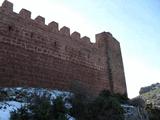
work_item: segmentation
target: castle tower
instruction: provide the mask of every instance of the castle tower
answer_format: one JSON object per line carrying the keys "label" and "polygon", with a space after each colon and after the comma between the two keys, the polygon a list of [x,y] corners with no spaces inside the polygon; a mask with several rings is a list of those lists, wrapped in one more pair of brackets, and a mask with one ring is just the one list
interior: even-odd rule
{"label": "castle tower", "polygon": [[122,58],[120,44],[112,35],[111,33],[107,32],[103,32],[101,33],[96,35],[96,41],[98,48],[102,50],[102,51],[106,57],[106,67],[107,71],[108,71],[106,75],[107,75],[110,85],[110,90],[115,93],[120,93],[128,95],[127,94],[125,79],[124,70]]}

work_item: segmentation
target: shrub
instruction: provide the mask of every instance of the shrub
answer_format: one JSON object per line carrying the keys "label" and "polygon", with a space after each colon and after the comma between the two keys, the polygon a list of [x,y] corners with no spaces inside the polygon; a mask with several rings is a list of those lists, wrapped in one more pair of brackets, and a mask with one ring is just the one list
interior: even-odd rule
{"label": "shrub", "polygon": [[130,104],[137,107],[145,108],[145,102],[142,98],[138,97],[137,98],[133,98],[135,99],[130,100]]}
{"label": "shrub", "polygon": [[35,96],[32,101],[32,103],[27,105],[27,106],[22,107],[16,111],[12,112],[11,115],[11,120],[67,120],[66,116],[67,112],[66,107],[65,109],[64,103],[62,97],[56,97],[58,98],[54,100],[53,103],[49,100],[51,99],[45,96],[39,97],[40,96]]}
{"label": "shrub", "polygon": [[92,114],[88,117],[92,116],[92,119],[95,120],[107,120],[105,119],[114,120],[121,120],[125,119],[123,117],[123,110],[120,105],[120,101],[118,101],[118,99],[114,96],[116,95],[112,94],[108,91],[102,91],[100,95],[93,101],[89,108],[90,110],[90,114]]}
{"label": "shrub", "polygon": [[160,120],[160,109],[153,107],[153,105],[151,104],[147,104],[146,109],[148,113],[149,117],[150,120]]}
{"label": "shrub", "polygon": [[79,120],[85,120],[84,116],[86,115],[84,114],[87,114],[86,110],[87,112],[88,103],[89,105],[88,101],[85,96],[84,96],[80,94],[76,95],[75,93],[75,97],[74,95],[71,99],[72,108],[70,110],[71,115],[78,119]]}
{"label": "shrub", "polygon": [[148,110],[149,114],[149,119],[152,120],[160,120],[160,110],[156,108],[154,109],[152,109]]}
{"label": "shrub", "polygon": [[115,97],[120,103],[124,104],[128,104],[129,99],[128,99],[127,95],[123,94],[125,95],[118,94],[120,93],[115,93],[117,94],[112,94],[114,98]]}
{"label": "shrub", "polygon": [[30,117],[27,106],[24,106],[19,109],[15,111],[11,112],[11,116],[10,120],[30,120]]}
{"label": "shrub", "polygon": [[123,114],[123,110],[120,105],[120,101],[116,98],[114,94],[112,94],[108,91],[102,91],[98,97],[91,101],[87,100],[86,97],[81,97],[75,98],[77,97],[72,98],[72,107],[71,112],[72,116],[73,116],[79,120],[107,120],[105,119],[114,120],[123,120],[124,118]]}
{"label": "shrub", "polygon": [[3,101],[7,99],[8,97],[8,93],[6,91],[0,90],[0,101]]}
{"label": "shrub", "polygon": [[99,96],[93,99],[89,99],[89,97],[84,95],[85,94],[76,94],[71,96],[70,101],[72,105],[72,108],[68,110],[65,107],[64,102],[62,97],[58,97],[52,102],[51,102],[49,97],[43,96],[42,97],[36,96],[31,100],[31,105],[30,103],[27,107],[25,106],[20,109],[19,109],[11,114],[11,120],[67,120],[67,119],[66,115],[69,114],[74,117],[78,120],[107,120],[105,119],[114,120],[122,120],[124,119],[123,114],[123,110],[120,105],[121,100],[123,100],[119,95],[117,96],[116,94],[112,94],[108,91],[102,91]]}
{"label": "shrub", "polygon": [[64,104],[63,98],[61,97],[57,97],[56,101],[55,99],[53,103],[53,107],[54,119],[57,120],[67,120],[66,115],[68,112]]}
{"label": "shrub", "polygon": [[51,120],[53,116],[52,110],[52,106],[50,102],[48,97],[42,96],[43,97],[36,96],[34,99],[32,104],[30,105],[29,106],[30,112],[31,110],[33,120]]}

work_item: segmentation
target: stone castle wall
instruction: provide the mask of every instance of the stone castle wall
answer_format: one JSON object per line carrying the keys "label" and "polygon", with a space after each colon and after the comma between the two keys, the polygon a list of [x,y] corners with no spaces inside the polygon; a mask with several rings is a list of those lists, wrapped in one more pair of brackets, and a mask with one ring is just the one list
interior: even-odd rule
{"label": "stone castle wall", "polygon": [[96,35],[96,43],[91,43],[89,37],[81,37],[80,33],[76,32],[70,33],[70,29],[65,26],[59,29],[58,24],[54,21],[45,26],[45,20],[43,17],[39,16],[34,19],[35,20],[31,19],[31,12],[27,10],[23,9],[18,13],[13,12],[13,4],[6,0],[5,0],[0,8],[0,87],[9,86],[21,86],[42,87],[60,89],[65,90],[69,90],[76,83],[81,85],[88,91],[92,94],[98,94],[101,90],[106,89],[123,94],[127,94],[124,72],[122,59],[121,54],[120,45],[118,41],[113,38],[111,34],[107,32],[103,32]]}

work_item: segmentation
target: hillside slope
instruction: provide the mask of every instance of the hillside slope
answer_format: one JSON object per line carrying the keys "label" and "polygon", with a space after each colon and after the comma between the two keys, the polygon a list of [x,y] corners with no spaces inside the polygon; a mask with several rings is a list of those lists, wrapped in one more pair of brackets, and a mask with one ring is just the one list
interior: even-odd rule
{"label": "hillside slope", "polygon": [[160,83],[155,83],[157,84],[153,84],[150,86],[145,87],[141,88],[140,93],[140,97],[145,101],[146,105],[152,105],[153,108],[157,108],[160,109]]}

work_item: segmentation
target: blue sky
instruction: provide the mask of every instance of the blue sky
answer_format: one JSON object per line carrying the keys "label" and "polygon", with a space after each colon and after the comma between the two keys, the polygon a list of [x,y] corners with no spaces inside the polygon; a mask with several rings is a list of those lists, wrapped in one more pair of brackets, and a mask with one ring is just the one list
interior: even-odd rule
{"label": "blue sky", "polygon": [[[160,49],[159,44],[160,46],[160,13],[159,15],[160,7],[160,0],[9,0],[14,3],[14,11],[19,12],[21,8],[25,8],[31,11],[33,20],[36,16],[41,15],[46,18],[46,24],[52,20],[58,22],[60,25],[60,27],[67,26],[71,28],[71,32],[76,31],[80,32],[83,37],[85,35],[90,37],[92,42],[96,41],[94,35],[103,31],[107,31],[111,32],[116,39],[121,43],[121,46],[124,64],[127,85],[129,97],[133,97],[137,96],[139,91],[140,87],[152,84],[153,83],[160,82],[159,76],[160,74],[160,57],[159,53]],[[0,0],[1,4],[4,0]]]}

